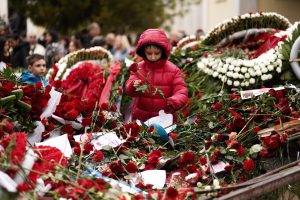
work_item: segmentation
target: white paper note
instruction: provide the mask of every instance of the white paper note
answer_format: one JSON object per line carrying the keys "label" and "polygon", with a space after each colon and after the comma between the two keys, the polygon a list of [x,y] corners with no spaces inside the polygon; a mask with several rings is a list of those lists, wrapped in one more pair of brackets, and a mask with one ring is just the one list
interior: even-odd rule
{"label": "white paper note", "polygon": [[153,185],[153,189],[163,189],[164,186],[166,181],[166,171],[164,170],[149,170],[141,172],[142,179],[144,184],[149,184]]}
{"label": "white paper note", "polygon": [[49,146],[58,148],[67,158],[70,158],[72,154],[72,151],[71,146],[68,139],[67,134],[64,134],[64,135],[53,138],[51,138],[43,142],[38,143],[34,144],[37,146],[41,146],[41,145],[45,146]]}

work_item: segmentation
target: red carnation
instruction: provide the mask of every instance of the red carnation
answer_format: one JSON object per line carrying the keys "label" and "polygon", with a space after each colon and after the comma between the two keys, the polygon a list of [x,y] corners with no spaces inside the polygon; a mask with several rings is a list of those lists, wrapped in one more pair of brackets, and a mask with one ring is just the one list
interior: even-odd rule
{"label": "red carnation", "polygon": [[134,72],[134,73],[138,71],[138,64],[136,63],[134,63],[131,65],[130,66],[128,69],[132,72]]}
{"label": "red carnation", "polygon": [[67,124],[63,126],[61,130],[63,133],[68,134],[72,134],[72,133],[74,129],[71,125]]}
{"label": "red carnation", "polygon": [[138,168],[135,162],[131,161],[129,161],[125,167],[126,171],[130,173],[133,173],[138,172]]}
{"label": "red carnation", "polygon": [[180,157],[178,161],[178,162],[180,166],[184,166],[188,164],[192,164],[194,162],[195,158],[195,156],[193,152],[184,152]]}
{"label": "red carnation", "polygon": [[199,162],[202,166],[203,165],[207,164],[207,159],[205,157],[201,157],[199,158]]}
{"label": "red carnation", "polygon": [[166,191],[165,196],[166,198],[164,199],[176,199],[179,194],[177,190],[173,187],[168,187]]}
{"label": "red carnation", "polygon": [[67,112],[65,116],[67,120],[74,120],[78,117],[79,113],[77,110],[73,109],[71,110],[68,112]]}
{"label": "red carnation", "polygon": [[213,108],[211,109],[216,111],[222,109],[223,106],[222,105],[220,102],[216,102],[212,107]]}
{"label": "red carnation", "polygon": [[120,174],[124,172],[124,168],[121,164],[121,163],[120,159],[119,161],[115,161],[110,163],[109,167],[111,171],[112,172],[118,175],[119,174]]}
{"label": "red carnation", "polygon": [[37,82],[35,85],[36,89],[41,89],[43,86],[42,82]]}
{"label": "red carnation", "polygon": [[260,154],[262,157],[263,158],[267,158],[269,154],[267,149],[266,148],[262,148],[260,152]]}
{"label": "red carnation", "polygon": [[94,154],[93,159],[94,162],[100,162],[104,159],[104,155],[103,155],[102,151],[98,150],[94,150]]}
{"label": "red carnation", "polygon": [[84,154],[88,154],[92,151],[94,147],[93,144],[92,144],[88,142],[84,144],[84,148],[83,152]]}
{"label": "red carnation", "polygon": [[226,172],[230,172],[232,170],[233,166],[234,165],[226,165],[224,169],[225,169]]}
{"label": "red carnation", "polygon": [[177,134],[173,132],[169,133],[169,136],[174,140],[172,141],[176,141],[178,138],[178,134]]}
{"label": "red carnation", "polygon": [[255,164],[253,160],[251,159],[246,159],[248,160],[244,160],[243,165],[243,167],[245,171],[250,172],[255,168]]}
{"label": "red carnation", "polygon": [[83,118],[82,121],[82,125],[85,126],[90,126],[92,121],[92,118],[90,117],[85,117],[87,118]]}

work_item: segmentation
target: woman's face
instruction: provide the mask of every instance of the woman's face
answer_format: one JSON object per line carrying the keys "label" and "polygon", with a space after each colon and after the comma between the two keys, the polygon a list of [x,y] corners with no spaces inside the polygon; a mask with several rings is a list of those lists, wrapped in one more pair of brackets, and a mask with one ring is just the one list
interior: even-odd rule
{"label": "woman's face", "polygon": [[154,62],[160,59],[162,55],[162,52],[160,48],[153,46],[149,46],[145,48],[145,53],[146,57],[149,61]]}
{"label": "woman's face", "polygon": [[68,48],[69,52],[73,52],[77,50],[77,49],[74,42],[72,41],[69,43],[69,47]]}

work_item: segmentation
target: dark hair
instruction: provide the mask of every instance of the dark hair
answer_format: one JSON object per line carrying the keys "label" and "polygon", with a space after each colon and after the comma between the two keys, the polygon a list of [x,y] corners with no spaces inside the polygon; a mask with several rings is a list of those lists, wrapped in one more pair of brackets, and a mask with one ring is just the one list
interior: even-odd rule
{"label": "dark hair", "polygon": [[45,60],[44,56],[43,56],[39,54],[33,54],[29,56],[26,58],[26,60],[28,65],[32,65],[37,61],[43,59]]}
{"label": "dark hair", "polygon": [[137,54],[144,58],[146,58],[145,51],[146,48],[152,46],[153,46],[160,49],[162,54],[160,59],[167,58],[166,52],[163,50],[165,49],[160,46],[156,44],[150,43],[148,44],[146,44],[142,46],[142,47],[137,50]]}

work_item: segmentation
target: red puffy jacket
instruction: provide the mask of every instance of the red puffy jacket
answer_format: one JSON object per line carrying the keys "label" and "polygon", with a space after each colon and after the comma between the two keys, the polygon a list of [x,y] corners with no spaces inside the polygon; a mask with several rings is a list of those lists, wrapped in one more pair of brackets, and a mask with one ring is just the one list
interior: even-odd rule
{"label": "red puffy jacket", "polygon": [[[136,72],[131,71],[130,76],[126,83],[125,92],[129,95],[134,97],[134,100],[132,110],[132,119],[138,119],[145,121],[150,118],[158,115],[158,111],[162,110],[173,113],[183,107],[188,102],[188,94],[186,85],[183,79],[179,68],[171,62],[167,60],[170,54],[170,45],[167,37],[165,33],[158,29],[147,29],[141,36],[138,43],[136,53],[143,58],[142,62],[138,63],[137,67],[138,71]],[[151,62],[147,60],[144,51],[144,47],[149,44],[154,44],[161,47],[163,51],[161,59],[155,62]],[[134,91],[137,89],[132,85],[135,80],[141,80],[144,85],[147,81],[150,87],[148,91],[144,93]],[[163,97],[158,91],[153,95],[155,88],[160,88],[163,93]]]}

